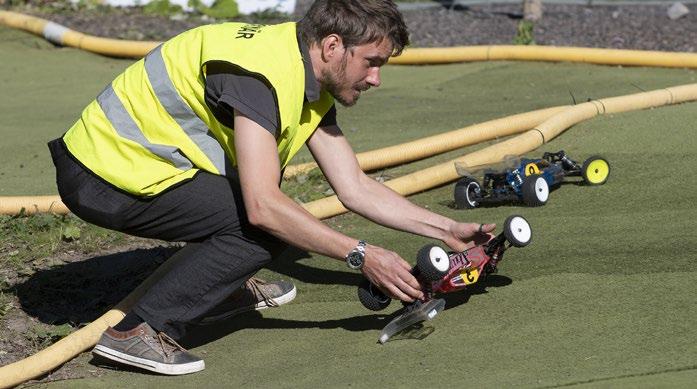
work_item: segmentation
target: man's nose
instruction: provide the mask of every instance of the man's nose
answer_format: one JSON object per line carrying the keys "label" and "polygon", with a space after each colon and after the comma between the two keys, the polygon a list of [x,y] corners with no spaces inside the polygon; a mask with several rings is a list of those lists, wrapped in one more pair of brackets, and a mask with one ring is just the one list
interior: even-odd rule
{"label": "man's nose", "polygon": [[380,70],[378,67],[374,67],[369,70],[367,78],[366,77],[366,82],[372,86],[376,87],[380,86],[381,82],[380,77]]}

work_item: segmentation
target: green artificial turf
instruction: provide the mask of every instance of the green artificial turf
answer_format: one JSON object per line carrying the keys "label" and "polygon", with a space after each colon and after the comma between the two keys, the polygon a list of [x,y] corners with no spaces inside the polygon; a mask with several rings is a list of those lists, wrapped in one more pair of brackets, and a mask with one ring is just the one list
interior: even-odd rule
{"label": "green artificial turf", "polygon": [[46,143],[62,134],[78,119],[83,108],[100,93],[107,83],[132,62],[131,60],[117,60],[94,55],[74,49],[58,48],[39,38],[24,32],[0,27],[0,133],[2,137],[0,143],[0,196],[21,195],[43,195],[56,193],[54,172]]}
{"label": "green artificial turf", "polygon": [[[341,262],[306,253],[288,252],[260,276],[291,278],[300,290],[295,302],[281,308],[250,314],[212,328],[200,329],[190,340],[194,353],[206,358],[207,370],[190,376],[170,377],[94,368],[87,354],[79,358],[89,378],[53,383],[49,387],[293,387],[594,387],[690,387],[697,378],[697,308],[693,302],[697,277],[697,238],[694,233],[697,172],[696,107],[695,103],[606,116],[578,124],[529,156],[563,149],[578,161],[599,153],[609,160],[613,169],[606,185],[595,187],[566,184],[551,193],[548,205],[538,208],[510,205],[466,210],[453,210],[451,184],[410,197],[414,202],[459,220],[502,223],[508,214],[523,214],[533,226],[533,240],[529,247],[509,250],[496,275],[478,289],[447,295],[447,309],[422,328],[379,346],[377,336],[399,303],[378,314],[366,310],[357,302],[355,286],[361,279]],[[515,113],[552,106],[601,98],[695,82],[692,70],[612,67],[575,64],[494,62],[421,67],[385,67],[382,87],[365,94],[354,109],[339,109],[339,122],[355,148],[361,151],[415,139]],[[1,194],[55,194],[46,141],[61,134],[110,78],[130,63],[50,46],[25,34],[0,28],[0,112]],[[326,222],[352,236],[392,249],[411,262],[418,248],[431,240],[387,230],[349,213]],[[383,172],[389,176],[410,172],[481,147],[475,146]],[[298,160],[309,159],[306,150]]]}

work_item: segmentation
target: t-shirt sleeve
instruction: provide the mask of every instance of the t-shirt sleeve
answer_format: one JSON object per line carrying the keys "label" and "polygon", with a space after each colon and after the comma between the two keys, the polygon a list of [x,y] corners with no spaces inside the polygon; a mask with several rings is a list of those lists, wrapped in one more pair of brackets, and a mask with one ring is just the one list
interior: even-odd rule
{"label": "t-shirt sleeve", "polygon": [[[276,139],[279,134],[279,112],[276,99],[270,85],[230,64],[213,63],[207,65],[207,73],[205,81],[205,101],[218,121],[230,128],[234,128],[234,110],[237,110],[270,132]],[[336,125],[336,107],[333,105],[324,116],[318,126],[322,127]]]}
{"label": "t-shirt sleeve", "polygon": [[319,127],[324,127],[328,126],[337,125],[336,117],[336,113],[337,114],[335,105],[332,105],[332,106],[329,110],[323,117],[321,121],[318,126]]}
{"label": "t-shirt sleeve", "polygon": [[270,132],[274,137],[278,137],[278,109],[276,100],[270,86],[260,79],[245,73],[231,65],[216,64],[207,66],[207,72],[205,90],[205,101],[218,121],[233,129],[234,117],[234,110],[237,110]]}

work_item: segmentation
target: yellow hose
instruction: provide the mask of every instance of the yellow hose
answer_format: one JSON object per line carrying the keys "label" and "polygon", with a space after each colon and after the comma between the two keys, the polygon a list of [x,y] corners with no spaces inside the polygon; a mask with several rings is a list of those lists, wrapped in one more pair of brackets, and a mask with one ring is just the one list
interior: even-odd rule
{"label": "yellow hose", "polygon": [[40,18],[9,11],[4,11],[0,10],[0,24],[13,28],[23,30],[43,37],[54,44],[72,47],[95,53],[113,57],[136,58],[142,57],[162,42],[151,41],[130,41],[97,37],[84,34],[73,30],[53,22]]}
{"label": "yellow hose", "polygon": [[[501,60],[553,61],[578,62],[611,65],[697,68],[697,54],[692,53],[571,47],[495,45],[439,48],[407,48],[400,57],[391,58],[389,64],[437,64],[474,61]],[[38,17],[31,16],[9,11],[0,11],[0,24],[30,32],[44,37],[55,44],[73,47],[100,54],[116,57],[140,58],[162,42],[146,41],[133,41],[119,40],[90,36]]]}
{"label": "yellow hose", "polygon": [[[557,106],[513,115],[477,124],[408,142],[356,154],[360,166],[363,171],[369,171],[405,163],[428,157],[497,138],[511,135],[532,128],[553,115],[569,107],[570,106]],[[317,168],[317,164],[312,162],[289,166],[283,175],[289,177]]]}
{"label": "yellow hose", "polygon": [[72,333],[50,346],[26,358],[0,368],[0,388],[9,388],[31,379],[48,373],[59,366],[95,345],[104,331],[110,326],[114,325],[120,321],[135,303],[147,290],[179,261],[184,257],[177,252],[161,265],[131,293],[113,308],[86,326]]}
{"label": "yellow hose", "polygon": [[[362,170],[372,170],[404,163],[431,156],[500,137],[508,136],[531,128],[569,106],[558,106],[509,116],[470,126],[417,140],[357,154]],[[27,215],[43,213],[67,214],[69,211],[58,196],[26,196],[0,197],[0,215],[16,215],[22,212]],[[289,177],[316,168],[316,163],[305,163],[307,164],[291,165],[286,169],[285,176]]]}
{"label": "yellow hose", "polygon": [[10,196],[0,197],[0,215],[16,215],[20,213],[28,215],[39,213],[47,213],[66,214],[69,212],[67,208],[62,202],[59,196],[51,195],[47,196]]}
{"label": "yellow hose", "polygon": [[389,64],[413,65],[420,64],[439,64],[463,62],[497,60],[549,61],[558,62],[575,62],[610,65],[693,68],[697,67],[697,54],[693,53],[611,49],[572,47],[495,45],[487,46],[471,46],[440,48],[413,48],[405,50],[401,56],[391,58]]}

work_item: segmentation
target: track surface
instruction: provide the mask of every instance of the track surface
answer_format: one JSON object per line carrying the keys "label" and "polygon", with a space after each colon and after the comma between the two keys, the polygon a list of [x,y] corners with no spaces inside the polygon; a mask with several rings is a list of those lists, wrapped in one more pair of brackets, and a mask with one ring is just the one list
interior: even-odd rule
{"label": "track surface", "polygon": [[[295,301],[282,308],[246,315],[212,328],[203,328],[187,342],[206,360],[207,370],[194,375],[176,378],[98,368],[87,354],[82,356],[86,376],[97,373],[100,377],[51,383],[48,387],[244,387],[449,387],[456,383],[476,387],[690,387],[697,378],[697,333],[693,286],[697,280],[697,238],[694,234],[697,194],[697,143],[693,135],[697,114],[694,104],[602,117],[576,126],[531,156],[562,149],[578,159],[601,153],[611,162],[613,170],[606,186],[586,187],[569,184],[551,193],[548,205],[534,209],[513,205],[464,211],[451,209],[451,185],[411,197],[413,201],[462,220],[502,223],[508,214],[522,213],[533,225],[533,243],[527,248],[509,251],[496,276],[483,288],[448,296],[447,309],[425,327],[380,346],[376,336],[398,304],[391,306],[383,315],[365,311],[356,300],[355,287],[360,278],[341,263],[305,253],[291,252],[260,275],[294,279],[300,292]],[[695,82],[695,71],[560,64],[495,62],[429,67],[386,67],[382,87],[366,94],[355,108],[340,111],[340,124],[358,151],[413,139],[518,112],[578,101]],[[55,194],[50,161],[44,142],[61,134],[78,116],[80,111],[128,61],[111,60],[70,49],[58,49],[22,33],[0,28],[0,135],[0,195]],[[329,220],[335,228],[397,251],[409,261],[427,240],[379,228],[352,214]],[[461,151],[383,172],[395,176],[467,152]],[[305,151],[298,160],[310,158]]]}

